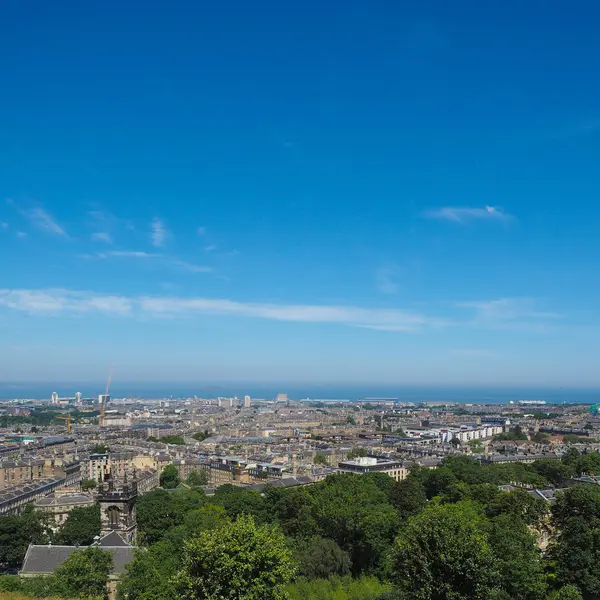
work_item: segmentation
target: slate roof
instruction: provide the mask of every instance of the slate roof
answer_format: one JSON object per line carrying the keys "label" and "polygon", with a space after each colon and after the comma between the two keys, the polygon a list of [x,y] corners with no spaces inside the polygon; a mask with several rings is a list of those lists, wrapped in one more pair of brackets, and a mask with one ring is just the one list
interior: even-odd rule
{"label": "slate roof", "polygon": [[90,495],[73,493],[74,494],[64,494],[60,496],[48,496],[40,499],[35,502],[35,506],[67,505],[78,504],[88,504],[94,500]]}
{"label": "slate roof", "polygon": [[114,547],[112,548],[121,547],[127,547],[132,548],[132,546],[128,543],[115,531],[113,531],[101,538],[98,543],[100,547],[107,548]]}
{"label": "slate roof", "polygon": [[[73,552],[87,548],[86,546],[68,546],[30,545],[27,551],[22,568],[20,572],[21,575],[34,575],[51,574],[66,561]],[[103,546],[102,549],[110,553],[113,557],[113,568],[111,572],[112,575],[118,575],[122,574],[127,564],[133,560],[135,548],[131,546]]]}

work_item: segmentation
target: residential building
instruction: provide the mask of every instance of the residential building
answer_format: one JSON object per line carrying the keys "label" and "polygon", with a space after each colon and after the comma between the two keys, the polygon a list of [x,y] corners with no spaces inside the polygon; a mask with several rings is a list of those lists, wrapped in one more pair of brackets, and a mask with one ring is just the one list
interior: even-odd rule
{"label": "residential building", "polygon": [[357,474],[384,473],[391,477],[396,481],[400,481],[404,479],[408,476],[408,470],[401,461],[391,460],[368,456],[366,457],[357,457],[356,459],[339,462],[338,467],[338,471],[345,473]]}

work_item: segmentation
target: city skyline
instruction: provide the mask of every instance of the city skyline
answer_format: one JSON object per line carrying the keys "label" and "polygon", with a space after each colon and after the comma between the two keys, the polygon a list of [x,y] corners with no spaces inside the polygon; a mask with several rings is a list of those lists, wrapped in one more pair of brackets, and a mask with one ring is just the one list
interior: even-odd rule
{"label": "city skyline", "polygon": [[187,5],[178,13],[156,4],[120,7],[117,20],[105,7],[66,2],[58,10],[39,3],[8,6],[0,26],[0,74],[8,92],[0,102],[0,382],[104,381],[111,364],[122,382],[265,382],[487,386],[600,387],[597,257],[600,253],[600,174],[600,83],[593,76],[600,45],[594,26],[600,7],[547,7],[544,12],[510,3],[497,8],[464,1],[449,5],[433,1],[427,10],[351,3],[339,8],[308,3],[299,8],[269,2],[259,8],[238,2],[228,7]]}

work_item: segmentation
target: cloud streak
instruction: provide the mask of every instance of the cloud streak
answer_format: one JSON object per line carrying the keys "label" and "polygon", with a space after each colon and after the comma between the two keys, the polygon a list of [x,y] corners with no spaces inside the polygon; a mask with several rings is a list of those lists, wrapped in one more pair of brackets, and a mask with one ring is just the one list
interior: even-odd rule
{"label": "cloud streak", "polygon": [[394,294],[398,292],[399,286],[396,280],[398,275],[399,269],[396,265],[386,265],[378,268],[375,273],[376,287],[378,291],[384,294]]}
{"label": "cloud streak", "polygon": [[[454,309],[470,311],[465,317],[449,319],[414,311],[391,308],[373,308],[348,305],[283,304],[238,301],[220,298],[139,295],[135,296],[116,295],[60,289],[0,289],[0,309],[14,310],[40,316],[77,316],[91,314],[126,316],[138,318],[192,318],[206,316],[221,316],[233,318],[250,318],[285,322],[335,324],[359,328],[391,332],[414,332],[461,327],[477,327],[495,330],[517,330],[535,332],[545,332],[548,321],[559,317],[556,313],[543,312],[536,310],[531,299],[509,298],[484,302],[468,302],[456,304]],[[466,356],[484,355],[486,350],[463,348],[457,348],[452,352]]]}
{"label": "cloud streak", "polygon": [[345,306],[257,303],[240,302],[228,299],[140,296],[130,297],[60,289],[20,290],[0,289],[0,307],[41,316],[64,315],[77,315],[99,313],[108,315],[173,318],[208,315],[252,318],[303,323],[327,323],[366,328],[405,332],[415,331],[429,327],[439,327],[445,324],[441,320],[416,313],[394,309],[379,309]]}
{"label": "cloud streak", "polygon": [[45,209],[40,207],[22,211],[23,216],[27,218],[34,227],[51,235],[68,238],[69,237],[66,231]]}
{"label": "cloud streak", "polygon": [[528,320],[551,320],[560,319],[561,315],[557,313],[541,311],[537,310],[535,299],[526,297],[519,297],[515,298],[505,298],[489,301],[476,301],[462,302],[455,304],[459,308],[463,308],[475,310],[475,319],[478,321],[510,321],[527,319]]}
{"label": "cloud streak", "polygon": [[108,244],[112,244],[113,242],[112,236],[107,232],[94,232],[91,237],[92,241],[102,242]]}
{"label": "cloud streak", "polygon": [[469,221],[479,220],[484,221],[501,221],[505,222],[515,218],[505,212],[502,208],[494,206],[486,206],[484,207],[444,207],[428,210],[423,213],[423,216],[430,219],[443,220],[460,224],[464,224]]}
{"label": "cloud streak", "polygon": [[79,258],[92,259],[122,258],[125,259],[139,259],[172,268],[192,273],[209,273],[213,271],[211,267],[203,265],[197,265],[167,254],[143,251],[121,250],[116,250],[112,251],[100,252],[93,254],[81,254]]}
{"label": "cloud streak", "polygon": [[152,244],[156,247],[160,247],[164,246],[166,239],[167,235],[167,231],[165,226],[163,222],[157,217],[155,217],[152,222],[151,227],[151,236]]}

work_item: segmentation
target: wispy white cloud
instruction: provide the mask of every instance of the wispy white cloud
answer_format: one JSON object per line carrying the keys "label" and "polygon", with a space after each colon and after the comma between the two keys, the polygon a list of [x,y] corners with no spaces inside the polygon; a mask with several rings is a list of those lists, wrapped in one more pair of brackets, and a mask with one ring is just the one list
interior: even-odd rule
{"label": "wispy white cloud", "polygon": [[378,268],[375,273],[376,286],[379,292],[386,294],[396,294],[399,288],[397,280],[400,270],[398,266],[394,264],[387,264],[389,265],[384,265]]}
{"label": "wispy white cloud", "polygon": [[106,232],[94,232],[91,237],[92,241],[105,242],[103,243],[111,244],[113,243],[113,239],[110,233]]}
{"label": "wispy white cloud", "polygon": [[7,222],[2,222],[4,221],[0,222],[0,229],[8,229],[9,226]]}
{"label": "wispy white cloud", "polygon": [[564,318],[560,313],[540,310],[537,306],[538,302],[534,298],[522,297],[504,298],[488,301],[479,301],[461,302],[454,305],[460,309],[466,309],[472,312],[472,317],[469,324],[474,327],[496,330],[540,332],[545,332],[554,327],[557,320]]}
{"label": "wispy white cloud", "polygon": [[66,230],[54,219],[52,215],[44,209],[40,207],[21,211],[24,216],[28,219],[33,226],[49,234],[61,237],[68,237]]}
{"label": "wispy white cloud", "polygon": [[197,265],[177,258],[171,257],[166,258],[166,262],[172,266],[191,273],[210,273],[214,270],[211,267],[203,265]]}
{"label": "wispy white cloud", "polygon": [[206,234],[207,232],[207,227],[203,226],[199,227],[198,226],[197,231],[198,235],[202,236]]}
{"label": "wispy white cloud", "polygon": [[154,262],[164,266],[192,273],[208,273],[212,272],[212,268],[208,266],[195,264],[166,254],[141,251],[118,250],[101,252],[91,254],[82,254],[79,258],[90,259],[104,259],[111,258],[140,259]]}
{"label": "wispy white cloud", "polygon": [[165,226],[163,222],[156,216],[151,223],[151,236],[152,244],[156,247],[160,247],[164,246],[166,239],[167,235],[167,231]]}
{"label": "wispy white cloud", "polygon": [[133,258],[139,258],[160,259],[165,258],[165,255],[158,253],[151,253],[144,251],[111,251],[104,253],[104,257],[108,256],[112,257]]}
{"label": "wispy white cloud", "polygon": [[488,301],[479,301],[461,302],[456,305],[459,308],[473,309],[475,312],[475,319],[482,321],[506,321],[527,319],[544,320],[551,320],[561,318],[560,314],[553,312],[541,311],[536,308],[537,303],[534,298],[522,297],[514,297],[512,298],[504,298]]}
{"label": "wispy white cloud", "polygon": [[484,207],[444,207],[427,210],[423,214],[426,218],[449,221],[462,224],[474,220],[501,221],[508,221],[513,219],[513,216],[505,212],[502,208],[494,206],[486,206]]}
{"label": "wispy white cloud", "polygon": [[436,327],[441,324],[437,319],[416,313],[393,309],[377,309],[347,306],[306,305],[259,303],[248,303],[225,299],[142,296],[132,297],[98,294],[60,289],[20,290],[0,289],[0,307],[40,315],[98,313],[125,315],[134,315],[142,317],[185,317],[209,315],[236,316],[271,320],[310,323],[331,323],[351,326],[398,331],[414,331],[428,327]]}
{"label": "wispy white cloud", "polygon": [[49,315],[61,313],[72,313],[79,314],[89,312],[101,312],[113,314],[127,314],[131,312],[132,304],[128,298],[112,295],[103,295],[59,289],[37,290],[21,290],[0,289],[0,306],[11,309],[39,315]]}
{"label": "wispy white cloud", "polygon": [[204,248],[205,252],[210,252],[214,251],[217,247],[217,246],[213,244],[209,244]]}
{"label": "wispy white cloud", "polygon": [[25,232],[21,231],[17,231],[16,236],[21,239],[26,237],[28,235]]}
{"label": "wispy white cloud", "polygon": [[[329,323],[389,332],[411,332],[454,327],[483,327],[491,329],[515,329],[542,333],[547,320],[556,318],[557,314],[537,311],[529,302],[522,299],[505,299],[497,301],[460,303],[457,308],[475,310],[475,317],[470,314],[465,318],[448,319],[425,313],[398,309],[373,308],[343,305],[329,305],[243,302],[230,299],[217,298],[139,295],[135,296],[116,295],[60,289],[0,289],[0,308],[25,312],[35,315],[78,315],[90,313],[115,314],[143,318],[190,318],[208,315],[252,318],[279,321],[305,323]],[[491,354],[488,350],[476,348],[455,348],[451,353],[464,356],[485,356]]]}

